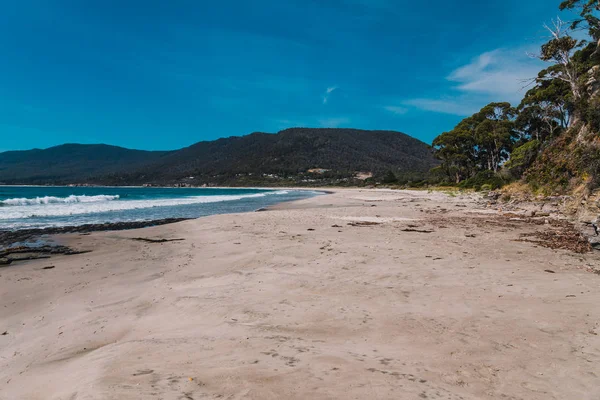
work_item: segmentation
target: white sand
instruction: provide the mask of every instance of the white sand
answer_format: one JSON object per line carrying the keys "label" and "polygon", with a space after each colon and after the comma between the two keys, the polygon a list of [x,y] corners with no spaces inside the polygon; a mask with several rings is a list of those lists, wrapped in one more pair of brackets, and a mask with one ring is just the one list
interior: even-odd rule
{"label": "white sand", "polygon": [[[581,255],[514,241],[521,232],[545,228],[517,222],[498,222],[494,215],[470,212],[483,210],[471,200],[439,193],[343,190],[330,195],[282,205],[268,212],[216,216],[138,231],[96,233],[89,236],[69,235],[61,239],[77,249],[94,249],[91,253],[16,264],[0,270],[0,333],[7,331],[0,339],[0,400],[170,399],[600,399],[600,277],[585,270],[600,260],[596,254]],[[129,240],[139,236],[157,238],[182,238],[186,240],[155,245]],[[348,226],[349,221],[381,222],[371,226]],[[433,233],[403,232],[409,228]]]}

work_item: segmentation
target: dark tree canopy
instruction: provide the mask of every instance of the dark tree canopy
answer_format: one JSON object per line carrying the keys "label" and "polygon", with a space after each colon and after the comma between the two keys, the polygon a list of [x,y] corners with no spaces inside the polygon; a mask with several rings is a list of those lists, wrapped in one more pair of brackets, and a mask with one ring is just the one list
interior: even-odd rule
{"label": "dark tree canopy", "polygon": [[451,131],[443,133],[434,140],[433,144],[436,156],[442,161],[441,170],[456,183],[474,176],[477,172],[485,170],[497,172],[502,164],[508,157],[512,148],[518,137],[515,127],[516,110],[508,103],[490,103],[474,115],[463,120]]}

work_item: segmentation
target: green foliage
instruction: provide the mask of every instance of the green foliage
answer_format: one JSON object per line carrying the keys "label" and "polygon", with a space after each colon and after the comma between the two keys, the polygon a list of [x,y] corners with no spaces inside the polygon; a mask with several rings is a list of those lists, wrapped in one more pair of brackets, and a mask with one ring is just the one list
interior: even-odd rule
{"label": "green foliage", "polygon": [[496,173],[490,170],[486,170],[478,172],[475,176],[462,182],[458,187],[465,188],[465,189],[470,188],[474,189],[478,191],[483,190],[494,190],[500,188],[504,185],[508,183]]}
{"label": "green foliage", "polygon": [[589,103],[585,109],[583,117],[588,124],[590,128],[593,132],[600,132],[600,99],[594,99]]}
{"label": "green foliage", "polygon": [[526,172],[524,176],[526,182],[531,186],[533,190],[546,194],[562,193],[566,191],[569,186],[570,181],[576,176],[578,168],[573,162],[574,158],[569,150],[574,142],[574,130],[570,130],[550,143],[538,157],[530,168]]}
{"label": "green foliage", "polygon": [[541,56],[540,58],[544,61],[560,60],[563,56],[564,53],[570,52],[577,48],[580,44],[579,41],[569,36],[563,36],[551,40],[541,46]]}
{"label": "green foliage", "polygon": [[549,67],[541,71],[535,79],[533,88],[529,89],[516,111],[504,103],[492,103],[473,116],[466,119],[453,130],[442,134],[433,142],[437,157],[442,161],[440,169],[463,187],[484,188],[495,188],[513,179],[523,178],[534,190],[546,193],[559,193],[574,190],[584,183],[591,189],[600,186],[600,18],[600,0],[565,0],[560,5],[561,10],[567,9],[577,11],[580,17],[572,23],[571,28],[587,29],[591,42],[574,38],[560,20],[555,21],[551,29],[552,39],[542,45],[539,59],[552,63]]}
{"label": "green foliage", "polygon": [[383,176],[382,183],[387,184],[397,183],[398,181],[398,180],[395,174],[390,170],[388,170],[386,174]]}
{"label": "green foliage", "polygon": [[514,177],[518,178],[530,167],[537,157],[540,147],[540,141],[534,139],[514,149],[511,154],[509,161],[504,166]]}
{"label": "green foliage", "polygon": [[436,157],[442,161],[440,169],[445,173],[449,181],[457,184],[483,170],[498,171],[502,163],[507,159],[512,148],[518,137],[515,127],[516,110],[508,103],[490,103],[474,115],[463,120],[451,131],[443,133],[433,141]]}
{"label": "green foliage", "polygon": [[594,12],[600,11],[600,0],[564,0],[559,7],[561,11],[567,9],[572,10],[577,9],[581,18],[575,19],[572,23],[572,29],[577,29],[583,24],[587,25],[587,29],[590,36],[596,40],[598,40],[600,36],[600,19],[594,15]]}

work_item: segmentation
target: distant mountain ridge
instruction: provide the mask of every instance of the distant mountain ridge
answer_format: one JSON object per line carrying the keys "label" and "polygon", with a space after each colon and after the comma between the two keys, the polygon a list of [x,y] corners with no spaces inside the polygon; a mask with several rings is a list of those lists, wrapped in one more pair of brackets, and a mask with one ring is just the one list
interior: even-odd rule
{"label": "distant mountain ridge", "polygon": [[170,152],[163,151],[151,151],[133,150],[111,145],[97,144],[88,145],[80,144],[65,144],[45,149],[37,149],[22,151],[11,151],[0,153],[0,182],[6,183],[25,184],[74,183],[90,180],[96,177],[112,173],[118,173],[131,168],[139,168],[155,161]]}
{"label": "distant mountain ridge", "polygon": [[354,129],[320,128],[290,128],[275,134],[257,132],[245,136],[224,138],[212,141],[200,142],[183,149],[172,151],[150,151],[132,150],[114,146],[67,144],[43,150],[13,151],[0,153],[0,182],[8,184],[52,184],[85,183],[123,185],[146,184],[174,184],[184,182],[191,184],[243,184],[260,183],[264,176],[275,176],[280,179],[306,179],[307,171],[318,167],[326,172],[321,178],[334,179],[350,178],[358,171],[370,172],[381,175],[389,170],[402,174],[424,173],[437,164],[428,145],[403,133],[392,131],[370,131]]}

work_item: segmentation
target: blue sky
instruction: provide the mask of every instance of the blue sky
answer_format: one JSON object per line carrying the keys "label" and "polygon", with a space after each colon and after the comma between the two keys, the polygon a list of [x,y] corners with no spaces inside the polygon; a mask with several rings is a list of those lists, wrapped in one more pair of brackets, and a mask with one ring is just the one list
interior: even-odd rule
{"label": "blue sky", "polygon": [[501,1],[447,0],[412,1],[390,0],[268,0],[243,1],[161,0],[18,1],[3,1],[0,17],[0,134],[0,150],[42,148],[67,142],[105,143],[140,149],[172,149],[219,137],[238,136],[256,131],[273,132],[292,126],[361,128],[399,130],[429,143],[438,134],[453,127],[458,121],[491,101],[519,102],[523,79],[534,77],[541,65],[526,55],[547,37],[541,25],[559,14],[557,0],[505,0]]}

